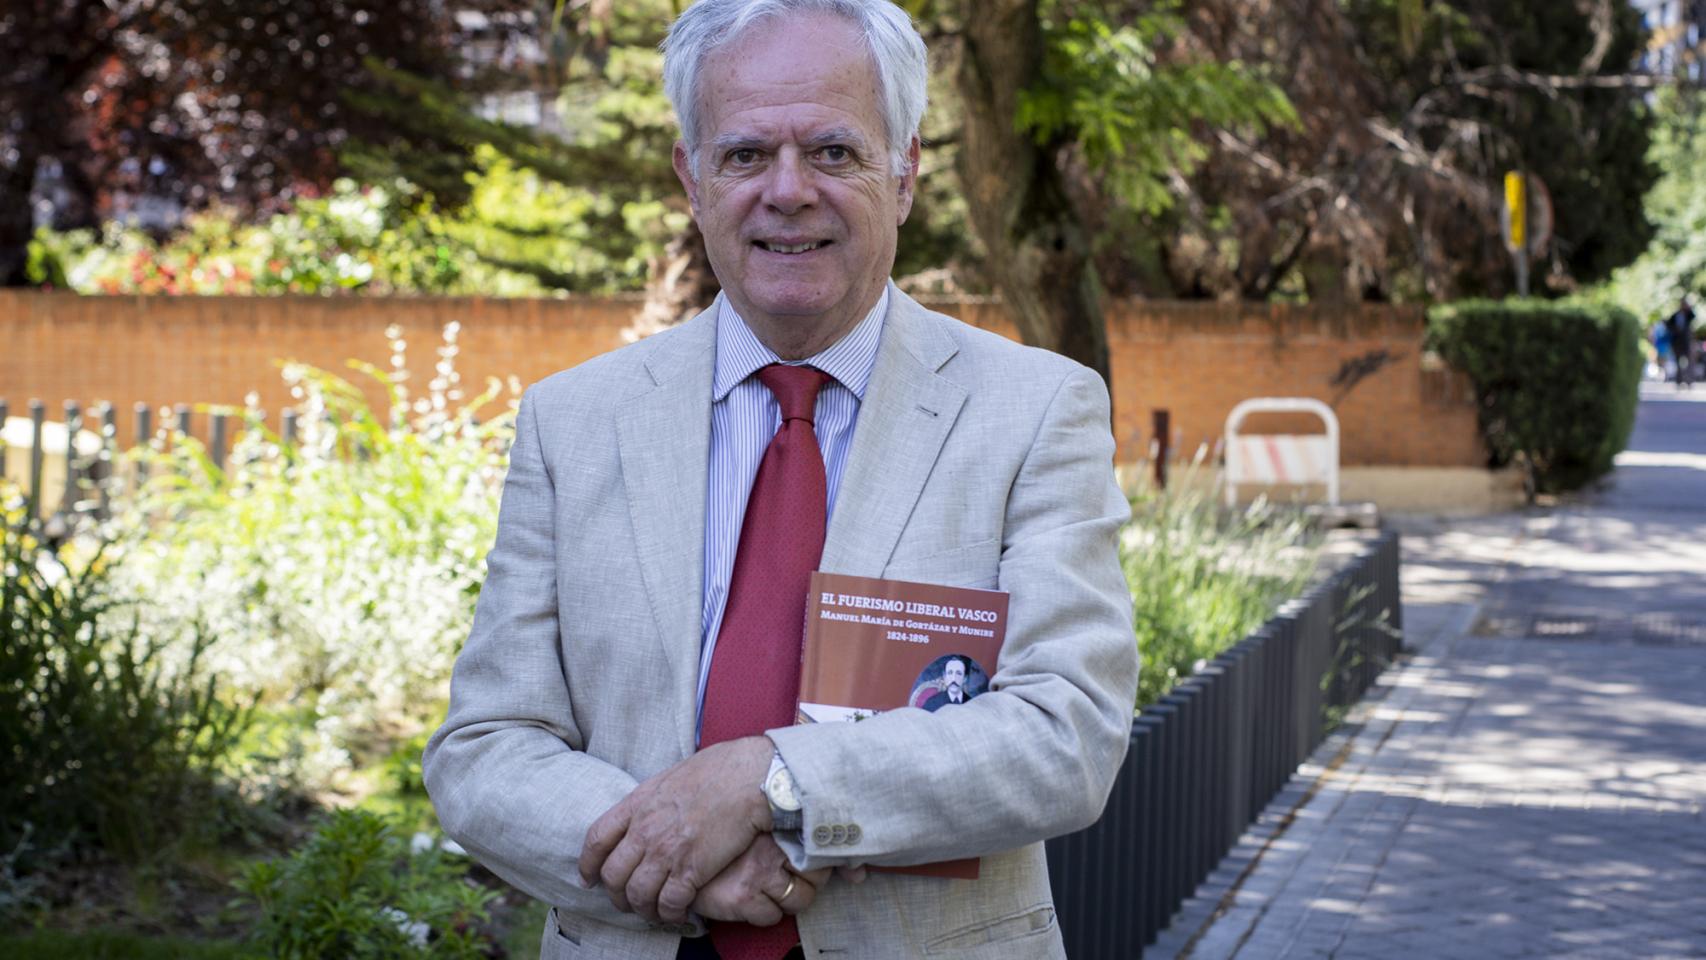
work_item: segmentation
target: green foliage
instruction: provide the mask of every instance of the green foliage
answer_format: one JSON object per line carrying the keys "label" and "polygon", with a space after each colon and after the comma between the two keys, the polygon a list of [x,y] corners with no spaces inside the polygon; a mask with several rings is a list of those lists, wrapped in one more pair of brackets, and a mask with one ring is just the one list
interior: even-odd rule
{"label": "green foliage", "polygon": [[298,443],[284,445],[252,416],[225,472],[215,469],[195,442],[181,439],[151,457],[149,486],[138,503],[114,522],[118,543],[111,590],[136,611],[146,635],[179,651],[199,627],[210,639],[203,658],[273,711],[286,706],[301,712],[304,729],[275,731],[291,738],[274,756],[295,756],[296,774],[310,788],[334,785],[373,738],[412,735],[439,710],[454,655],[467,634],[496,523],[498,499],[513,420],[494,383],[482,397],[465,401],[454,368],[456,325],[449,326],[434,378],[420,395],[410,395],[402,342],[393,330],[393,372],[365,368],[389,396],[388,409],[374,411],[355,384],[324,371],[288,364],[284,372],[300,402]]}
{"label": "green foliage", "polygon": [[1192,487],[1187,475],[1166,492],[1148,494],[1134,502],[1134,519],[1121,536],[1121,562],[1133,597],[1136,634],[1142,661],[1137,707],[1151,704],[1205,662],[1239,641],[1273,614],[1280,603],[1298,594],[1314,566],[1315,542],[1301,520],[1284,518],[1263,500],[1240,512],[1223,512],[1209,495]]}
{"label": "green foliage", "polygon": [[417,734],[398,743],[385,758],[382,765],[389,789],[400,796],[423,798],[427,796],[421,759],[430,736],[430,731],[423,730]]}
{"label": "green foliage", "polygon": [[554,104],[546,103],[540,129],[487,119],[471,99],[443,81],[369,64],[379,83],[346,93],[346,99],[405,133],[377,143],[354,138],[339,152],[345,167],[365,183],[410,183],[452,246],[491,268],[531,278],[540,292],[636,289],[644,284],[647,263],[689,222],[669,158],[676,131],[662,87],[660,41],[673,12],[667,4],[646,0],[618,5],[603,13],[578,12],[587,22],[561,33],[561,8],[547,41],[557,45],[548,69],[560,78],[561,93]]}
{"label": "green foliage", "polygon": [[520,167],[491,148],[481,147],[475,154],[483,172],[475,179],[468,205],[458,212],[435,218],[440,232],[454,247],[489,269],[532,280],[538,291],[599,291],[639,289],[645,283],[648,258],[658,255],[672,232],[686,225],[686,215],[670,211],[655,194],[642,190],[627,196],[552,180],[531,169]]}
{"label": "green foliage", "polygon": [[46,960],[249,960],[256,956],[240,944],[220,941],[202,941],[173,937],[161,937],[121,931],[86,932],[40,931],[16,937],[0,936],[0,956]]}
{"label": "green foliage", "polygon": [[1470,377],[1476,391],[1481,429],[1496,467],[1514,461],[1529,467],[1536,491],[1563,491],[1577,488],[1610,471],[1615,455],[1624,449],[1633,426],[1641,368],[1642,328],[1630,313],[1616,306],[1529,300],[1463,301],[1430,310],[1427,346]]}
{"label": "green foliage", "polygon": [[[1382,113],[1436,159],[1496,190],[1505,171],[1524,168],[1543,179],[1554,203],[1556,244],[1549,269],[1536,265],[1537,284],[1558,276],[1560,292],[1602,279],[1637,256],[1651,237],[1651,228],[1640,214],[1642,198],[1659,172],[1646,158],[1652,118],[1638,86],[1618,84],[1563,89],[1524,77],[1616,76],[1628,72],[1646,43],[1639,10],[1627,2],[1609,5],[1606,37],[1601,36],[1594,17],[1575,14],[1551,0],[1346,0],[1343,6],[1376,83],[1382,84]],[[1485,227],[1463,221],[1436,241],[1454,248],[1460,290],[1507,290],[1508,264],[1487,258],[1483,243],[1464,243]]]}
{"label": "green foliage", "polygon": [[36,279],[92,294],[326,294],[341,293],[539,296],[553,291],[630,289],[643,283],[646,259],[663,243],[663,232],[679,220],[654,202],[618,202],[589,190],[552,182],[490,150],[481,150],[468,205],[455,213],[440,213],[407,182],[386,189],[339,179],[327,197],[304,200],[258,224],[243,224],[232,210],[216,209],[189,218],[184,229],[160,243],[139,229],[109,224],[98,239],[89,230],[60,234],[41,229],[32,246]]}
{"label": "green foliage", "polygon": [[412,847],[384,818],[358,810],[335,811],[325,824],[289,858],[254,865],[238,885],[258,902],[263,914],[252,939],[268,956],[282,960],[315,960],[330,957],[384,960],[411,958],[484,958],[490,943],[479,929],[494,893],[467,880],[465,861],[443,852],[430,843]]}
{"label": "green foliage", "polygon": [[1207,61],[1162,63],[1160,49],[1184,31],[1184,21],[1170,12],[1153,12],[1138,17],[1129,25],[1117,26],[1105,20],[1073,16],[1045,24],[1047,47],[1041,82],[1021,93],[1016,123],[1033,133],[1039,144],[1076,139],[1089,165],[1104,176],[1109,193],[1140,212],[1156,213],[1170,206],[1174,197],[1168,182],[1173,173],[1188,174],[1209,155],[1195,130],[1202,123],[1213,127],[1291,125],[1298,119],[1284,92],[1244,64]]}
{"label": "green foliage", "polygon": [[1654,321],[1673,312],[1681,295],[1706,291],[1706,180],[1706,96],[1695,88],[1680,86],[1662,88],[1655,97],[1656,126],[1647,161],[1662,173],[1645,198],[1645,214],[1656,230],[1652,242],[1636,261],[1618,272],[1595,295],[1613,302],[1645,320]]}
{"label": "green foliage", "polygon": [[24,526],[18,503],[7,503],[0,528],[0,754],[6,773],[0,780],[0,850],[7,851],[6,873],[13,876],[35,867],[31,851],[76,855],[97,850],[132,862],[151,855],[183,836],[218,827],[222,793],[216,771],[247,723],[247,712],[229,706],[202,662],[207,636],[192,624],[181,658],[171,658],[106,599],[105,557],[98,554],[85,564],[69,563],[62,553],[35,540]]}

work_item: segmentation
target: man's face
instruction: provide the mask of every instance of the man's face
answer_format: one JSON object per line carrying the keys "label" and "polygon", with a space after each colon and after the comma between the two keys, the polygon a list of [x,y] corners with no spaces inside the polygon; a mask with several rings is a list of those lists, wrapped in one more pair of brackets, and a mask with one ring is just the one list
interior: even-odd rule
{"label": "man's face", "polygon": [[831,15],[781,17],[753,27],[731,44],[708,54],[700,72],[699,180],[692,179],[683,145],[676,146],[675,167],[687,190],[714,271],[739,313],[774,350],[787,343],[825,348],[854,326],[876,301],[893,265],[898,227],[910,211],[917,153],[916,140],[910,146],[914,172],[894,177],[880,108],[878,79],[869,54],[852,24]]}
{"label": "man's face", "polygon": [[944,665],[943,672],[944,689],[953,694],[963,694],[966,675],[966,668],[960,660],[950,660]]}

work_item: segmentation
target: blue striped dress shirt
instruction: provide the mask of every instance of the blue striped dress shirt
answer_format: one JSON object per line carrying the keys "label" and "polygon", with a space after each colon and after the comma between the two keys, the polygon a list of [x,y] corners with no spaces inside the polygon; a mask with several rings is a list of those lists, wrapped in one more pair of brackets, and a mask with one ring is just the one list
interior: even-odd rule
{"label": "blue striped dress shirt", "polygon": [[[719,297],[705,530],[702,647],[697,695],[701,714],[717,633],[721,624],[748,496],[763,456],[782,420],[779,405],[769,390],[752,373],[781,359],[753,334],[725,296]],[[852,331],[826,350],[798,363],[814,366],[833,377],[822,388],[816,402],[814,428],[826,467],[827,517],[833,514],[840,479],[851,445],[858,412],[874,363],[890,296],[886,285],[876,305]]]}

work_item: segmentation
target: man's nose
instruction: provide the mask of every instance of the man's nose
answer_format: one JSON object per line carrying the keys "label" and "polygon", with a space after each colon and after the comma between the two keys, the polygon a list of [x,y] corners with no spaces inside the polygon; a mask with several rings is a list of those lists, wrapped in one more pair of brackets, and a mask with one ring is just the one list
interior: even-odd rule
{"label": "man's nose", "polygon": [[771,174],[766,185],[765,200],[767,205],[784,215],[793,214],[816,203],[815,171],[811,169],[802,152],[796,149],[789,148],[781,151],[771,169]]}

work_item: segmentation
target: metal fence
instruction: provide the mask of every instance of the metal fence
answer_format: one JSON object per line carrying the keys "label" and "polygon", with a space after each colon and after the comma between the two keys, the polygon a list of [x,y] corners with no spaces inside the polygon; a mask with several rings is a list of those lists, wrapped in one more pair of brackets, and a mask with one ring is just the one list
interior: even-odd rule
{"label": "metal fence", "polygon": [[1400,649],[1399,536],[1389,531],[1371,538],[1356,557],[1282,608],[1276,616],[1139,715],[1133,723],[1129,751],[1102,818],[1089,828],[1047,843],[1050,878],[1069,957],[1130,958],[1141,954],[1325,736],[1328,715],[1357,701]]}

